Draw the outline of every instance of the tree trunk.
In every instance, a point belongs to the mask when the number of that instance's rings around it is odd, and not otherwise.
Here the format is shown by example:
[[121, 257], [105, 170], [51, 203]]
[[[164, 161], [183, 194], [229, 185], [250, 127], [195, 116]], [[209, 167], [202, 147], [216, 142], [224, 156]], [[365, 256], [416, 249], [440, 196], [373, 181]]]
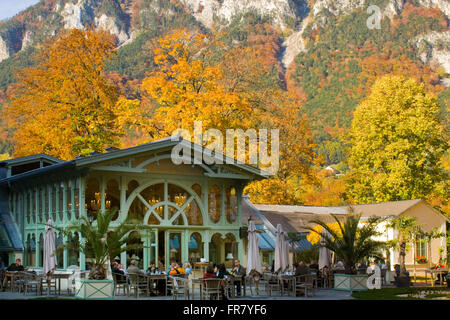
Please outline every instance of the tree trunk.
[[89, 279], [92, 280], [102, 280], [106, 279], [107, 276], [106, 271], [103, 265], [94, 264], [91, 269], [90, 273], [89, 274]]
[[400, 255], [399, 253], [400, 274], [401, 277], [405, 277], [407, 276], [406, 273], [405, 258], [406, 254], [406, 242], [401, 239], [400, 242]]

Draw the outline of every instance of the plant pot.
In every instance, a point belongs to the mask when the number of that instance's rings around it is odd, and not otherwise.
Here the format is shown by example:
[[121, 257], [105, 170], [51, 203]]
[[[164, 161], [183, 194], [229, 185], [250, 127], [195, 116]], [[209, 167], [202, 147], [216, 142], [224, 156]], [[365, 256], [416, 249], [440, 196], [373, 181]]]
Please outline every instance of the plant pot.
[[93, 280], [79, 279], [75, 279], [75, 296], [78, 298], [88, 300], [110, 300], [113, 298], [114, 288], [114, 284], [113, 280]]
[[408, 275], [408, 277], [395, 277], [395, 279], [394, 283], [396, 287], [410, 287], [411, 285], [411, 279]]
[[368, 274], [359, 274], [355, 275], [349, 274], [334, 274], [334, 289], [336, 290], [353, 292], [354, 291], [363, 291], [368, 290], [367, 283], [368, 278]]

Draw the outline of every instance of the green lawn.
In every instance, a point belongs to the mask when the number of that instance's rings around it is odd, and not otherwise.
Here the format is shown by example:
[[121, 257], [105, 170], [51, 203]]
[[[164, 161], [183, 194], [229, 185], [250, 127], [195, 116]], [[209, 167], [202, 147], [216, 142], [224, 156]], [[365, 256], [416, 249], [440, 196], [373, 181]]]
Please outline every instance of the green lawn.
[[450, 288], [444, 287], [412, 287], [408, 288], [385, 288], [376, 290], [371, 290], [358, 292], [354, 292], [352, 295], [354, 298], [364, 300], [423, 300], [415, 297], [399, 297], [396, 295], [407, 294], [411, 294], [418, 293], [422, 291], [433, 291], [424, 299], [431, 299], [434, 297], [440, 297], [447, 296], [448, 299], [450, 295], [445, 293], [440, 293], [443, 291], [450, 291]]

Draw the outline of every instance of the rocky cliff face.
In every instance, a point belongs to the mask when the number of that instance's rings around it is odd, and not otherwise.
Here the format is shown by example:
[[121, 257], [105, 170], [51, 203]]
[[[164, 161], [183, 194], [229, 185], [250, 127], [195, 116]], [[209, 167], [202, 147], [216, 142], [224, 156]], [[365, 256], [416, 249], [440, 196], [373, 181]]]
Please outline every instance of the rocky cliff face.
[[216, 22], [221, 20], [226, 23], [230, 21], [235, 16], [240, 13], [244, 13], [250, 11], [256, 11], [262, 16], [269, 16], [273, 18], [273, 23], [283, 29], [287, 29], [287, 20], [295, 21], [299, 12], [296, 2], [288, 0], [181, 0], [189, 9], [196, 19], [209, 28]]
[[[131, 28], [130, 20], [134, 18], [132, 14], [140, 14], [130, 10], [135, 0], [48, 0], [39, 3], [24, 12], [24, 14], [30, 13], [30, 18], [20, 20], [17, 16], [5, 22], [0, 22], [0, 61], [6, 59], [17, 52], [29, 46], [35, 45], [47, 37], [55, 35], [62, 29], [77, 28], [83, 28], [87, 25], [92, 25], [98, 28], [106, 29], [117, 36], [120, 45], [131, 42], [134, 35], [141, 30]], [[284, 54], [280, 57], [286, 69], [298, 53], [305, 50], [303, 33], [308, 24], [319, 25], [327, 24], [323, 14], [343, 15], [370, 4], [370, 0], [316, 0], [312, 1], [300, 0], [178, 0], [178, 4], [189, 14], [207, 28], [217, 25], [225, 26], [238, 15], [247, 12], [255, 12], [263, 16], [271, 16], [274, 25], [283, 30], [286, 37], [283, 41]], [[448, 46], [442, 46], [442, 37], [448, 40], [448, 34], [441, 35], [425, 35], [415, 40], [421, 48], [421, 59], [427, 63], [433, 62], [441, 64], [449, 73], [449, 55]], [[402, 12], [406, 0], [386, 0], [381, 10], [384, 17], [390, 18]], [[450, 13], [450, 0], [415, 0], [422, 6], [426, 8], [433, 8], [437, 7], [449, 17]], [[163, 14], [170, 15], [170, 10], [159, 14], [160, 4], [167, 0], [139, 0], [148, 4], [146, 8], [153, 8], [159, 15]]]
[[[128, 31], [129, 27], [128, 21], [123, 18], [125, 14], [121, 10], [119, 1], [115, 0], [49, 0], [49, 1], [35, 5], [37, 12], [44, 13], [33, 16], [31, 20], [15, 17], [8, 21], [0, 23], [0, 61], [6, 59], [15, 53], [31, 45], [37, 44], [43, 38], [56, 35], [61, 30], [75, 28], [81, 29], [86, 26], [90, 25], [107, 30], [116, 35], [120, 45], [130, 38]], [[28, 8], [23, 14], [32, 14]], [[46, 10], [38, 7], [46, 4]], [[36, 30], [35, 25], [41, 25], [40, 29]], [[112, 14], [110, 8], [116, 9]], [[22, 29], [19, 33], [17, 25]], [[39, 37], [35, 36], [39, 33]]]

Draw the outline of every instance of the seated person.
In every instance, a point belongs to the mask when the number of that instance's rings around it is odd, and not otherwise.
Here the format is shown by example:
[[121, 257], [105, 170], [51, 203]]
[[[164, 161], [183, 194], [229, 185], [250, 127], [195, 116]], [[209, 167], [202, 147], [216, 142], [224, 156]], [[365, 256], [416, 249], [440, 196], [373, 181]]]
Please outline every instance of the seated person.
[[345, 267], [342, 261], [338, 261], [334, 267], [333, 270], [336, 270], [341, 271], [345, 270]]
[[119, 264], [118, 263], [114, 261], [111, 266], [111, 270], [116, 276], [117, 282], [125, 282], [125, 280], [124, 271], [118, 268], [119, 266]]
[[222, 279], [226, 278], [224, 277], [229, 275], [229, 273], [226, 269], [225, 264], [223, 264], [223, 263], [219, 265], [218, 268], [217, 274], [217, 278]]
[[183, 268], [185, 269], [185, 273], [188, 278], [192, 273], [192, 271], [191, 264], [188, 262], [184, 264]]
[[183, 267], [182, 269], [176, 261], [172, 261], [170, 270], [169, 271], [169, 275], [185, 275], [185, 271]]
[[217, 278], [217, 276], [215, 272], [214, 273], [214, 268], [212, 266], [208, 266], [206, 269], [206, 271], [204, 275], [203, 274], [203, 279], [216, 278]]
[[143, 275], [144, 273], [138, 266], [138, 262], [136, 260], [132, 260], [130, 264], [130, 265], [127, 270], [127, 274], [138, 274]]
[[[241, 266], [240, 261], [236, 259], [235, 262], [235, 266], [232, 270], [231, 274], [237, 277], [242, 277], [242, 279], [245, 275], [245, 269]], [[237, 292], [236, 290], [236, 292], [239, 297], [241, 294], [241, 280], [236, 279], [234, 282], [236, 285]]]
[[300, 261], [300, 262], [297, 266], [295, 270], [295, 276], [310, 274], [310, 270], [309, 269], [306, 265], [304, 261]]
[[156, 267], [156, 265], [154, 261], [153, 260], [150, 264], [150, 265], [147, 270], [147, 273], [154, 274], [160, 270]]
[[[165, 294], [166, 286], [166, 281], [163, 279], [156, 279], [156, 289], [158, 293], [159, 296], [163, 296]], [[147, 273], [153, 274], [160, 273], [160, 271], [156, 266], [155, 262], [153, 260], [150, 264], [149, 268], [147, 269]], [[155, 295], [155, 293], [151, 292], [150, 295]], [[150, 289], [153, 290], [153, 288]]]
[[21, 263], [21, 259], [17, 259], [16, 258], [15, 263], [11, 264], [7, 269], [7, 271], [23, 271], [25, 270], [22, 264]]

